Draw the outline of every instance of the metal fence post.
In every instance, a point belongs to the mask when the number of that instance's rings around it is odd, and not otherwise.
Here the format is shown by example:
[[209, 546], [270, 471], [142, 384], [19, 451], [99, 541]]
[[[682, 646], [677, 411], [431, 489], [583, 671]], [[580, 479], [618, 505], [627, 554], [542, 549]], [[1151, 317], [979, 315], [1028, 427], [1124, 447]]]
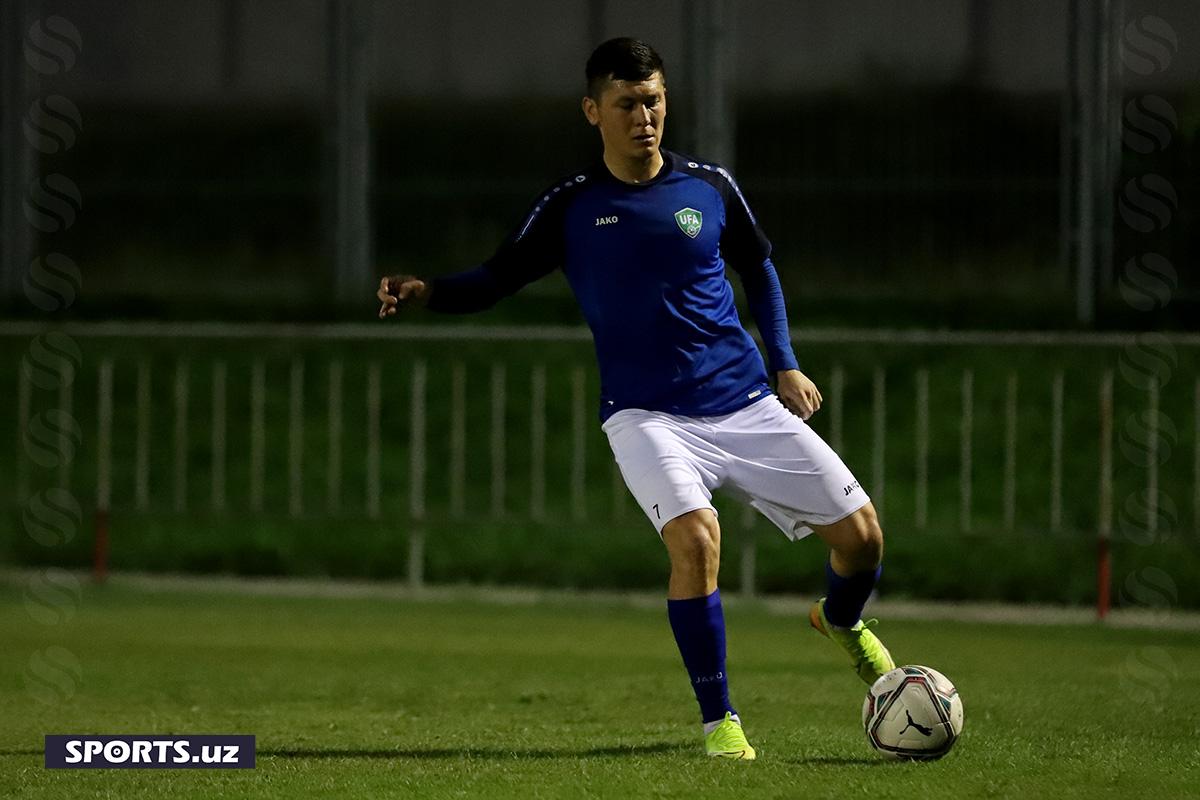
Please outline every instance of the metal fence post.
[[1193, 534], [1200, 539], [1200, 376], [1194, 383], [1193, 415]]
[[1063, 508], [1062, 501], [1063, 449], [1064, 379], [1063, 372], [1059, 370], [1054, 375], [1052, 387], [1052, 409], [1050, 497], [1050, 527], [1052, 532], [1059, 532], [1062, 527]]
[[26, 436], [29, 430], [32, 397], [31, 368], [27, 357], [22, 357], [18, 363], [17, 422], [17, 435], [15, 455], [16, 467], [17, 501], [24, 506], [30, 495], [29, 460], [26, 451]]
[[174, 469], [174, 507], [176, 512], [186, 511], [188, 496], [188, 412], [190, 388], [188, 363], [179, 359], [176, 363], [174, 390], [174, 435], [173, 439]]
[[689, 78], [685, 85], [689, 95], [691, 110], [692, 144], [696, 157], [720, 162], [732, 171], [736, 150], [733, 124], [733, 98], [728, 89], [733, 62], [731, 55], [732, 43], [726, 0], [696, 0], [683, 4], [684, 69]]
[[963, 371], [961, 383], [960, 463], [960, 526], [964, 532], [970, 532], [972, 523], [972, 472], [973, 450], [973, 372], [969, 369]]
[[327, 422], [328, 455], [326, 466], [326, 510], [335, 514], [340, 508], [342, 489], [343, 409], [343, 365], [340, 359], [332, 359], [328, 365], [328, 382], [327, 399], [328, 403]]
[[1111, 570], [1110, 545], [1112, 530], [1113, 461], [1112, 456], [1113, 422], [1113, 374], [1110, 369], [1103, 374], [1099, 395], [1099, 468], [1098, 515], [1097, 616], [1101, 621], [1107, 616], [1110, 604]]
[[150, 469], [149, 462], [152, 433], [150, 429], [152, 418], [151, 366], [149, 361], [143, 360], [138, 363], [136, 383], [136, 401], [137, 413], [135, 453], [135, 507], [142, 512], [149, 507], [150, 493]]
[[60, 414], [59, 441], [58, 484], [60, 488], [70, 490], [73, 463], [77, 449], [77, 443], [71, 440], [75, 428], [73, 410], [73, 385], [75, 378], [75, 365], [65, 359], [60, 366], [58, 407]]
[[884, 514], [885, 498], [886, 414], [886, 375], [882, 366], [876, 366], [873, 376], [873, 392], [872, 415], [873, 419], [872, 472], [872, 484], [870, 493], [875, 507], [881, 518]]
[[1011, 371], [1007, 379], [1005, 408], [1005, 429], [1003, 503], [1004, 524], [1006, 531], [1012, 531], [1015, 526], [1016, 496], [1016, 460], [1018, 416], [1017, 411], [1018, 394], [1019, 388], [1017, 374]]
[[840, 453], [843, 446], [843, 418], [845, 375], [843, 366], [839, 362], [833, 366], [831, 373], [830, 441], [831, 448]]
[[531, 375], [531, 405], [530, 514], [535, 521], [541, 521], [545, 519], [546, 415], [546, 367], [540, 363], [534, 366]]
[[1147, 423], [1146, 478], [1146, 524], [1148, 533], [1153, 534], [1157, 532], [1159, 525], [1159, 385], [1156, 375], [1151, 375], [1148, 380], [1146, 421]]
[[381, 370], [379, 362], [373, 360], [368, 367], [366, 393], [367, 431], [366, 452], [365, 456], [366, 488], [365, 510], [368, 516], [373, 519], [379, 518], [381, 511], [381, 390]]
[[491, 514], [498, 519], [505, 514], [507, 456], [506, 451], [506, 372], [504, 363], [497, 363], [492, 366], [490, 379], [491, 389], [490, 449], [491, 471]]
[[916, 415], [915, 434], [916, 438], [915, 493], [914, 523], [917, 530], [925, 530], [928, 519], [928, 484], [929, 414], [929, 369], [922, 368], [917, 371], [916, 382]]
[[250, 391], [250, 470], [249, 502], [252, 512], [262, 512], [264, 505], [265, 430], [265, 389], [266, 374], [265, 365], [261, 359], [256, 359], [252, 365]]
[[418, 361], [413, 364], [410, 411], [411, 416], [410, 471], [410, 523], [408, 569], [408, 580], [410, 588], [419, 589], [424, 583], [425, 520], [426, 514], [426, 395], [427, 369], [424, 361]]
[[611, 464], [610, 475], [610, 487], [612, 495], [613, 519], [622, 521], [626, 516], [626, 511], [628, 503], [628, 494], [626, 485], [619, 465], [614, 458]]
[[288, 505], [290, 517], [299, 517], [303, 512], [303, 469], [304, 447], [304, 376], [305, 366], [302, 358], [297, 357], [292, 360], [290, 371], [289, 389], [288, 442], [288, 476], [289, 498]]
[[227, 366], [223, 360], [218, 360], [213, 364], [212, 379], [212, 426], [211, 435], [212, 465], [211, 474], [212, 488], [211, 500], [213, 510], [219, 512], [225, 510], [226, 500], [226, 388]]
[[93, 576], [96, 581], [104, 581], [107, 575], [109, 544], [109, 517], [112, 493], [112, 438], [113, 416], [113, 361], [106, 357], [101, 361], [98, 378], [96, 504], [94, 527], [93, 560]]
[[331, 158], [328, 171], [332, 179], [332, 216], [333, 280], [339, 302], [347, 304], [361, 297], [371, 282], [371, 254], [369, 93], [371, 62], [369, 49], [371, 4], [362, 0], [328, 0], [329, 107], [331, 112], [327, 147]]
[[451, 390], [451, 415], [449, 435], [449, 488], [450, 496], [449, 501], [450, 513], [453, 518], [460, 519], [465, 516], [466, 472], [466, 369], [463, 363], [455, 362], [452, 367]]
[[756, 511], [748, 504], [743, 507], [741, 518], [742, 535], [741, 540], [741, 562], [740, 569], [741, 591], [743, 597], [752, 598], [757, 594], [756, 578], [757, 568], [757, 532], [754, 524]]
[[585, 518], [587, 509], [586, 497], [586, 373], [582, 367], [576, 367], [571, 374], [571, 409], [572, 445], [571, 480], [571, 502], [572, 518], [579, 522]]

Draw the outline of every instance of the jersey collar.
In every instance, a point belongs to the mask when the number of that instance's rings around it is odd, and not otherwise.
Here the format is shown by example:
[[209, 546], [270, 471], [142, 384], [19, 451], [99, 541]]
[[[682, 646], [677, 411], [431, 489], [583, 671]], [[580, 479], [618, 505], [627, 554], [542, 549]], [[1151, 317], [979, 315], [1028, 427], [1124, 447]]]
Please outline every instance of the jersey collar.
[[664, 180], [674, 168], [674, 154], [664, 148], [659, 150], [663, 160], [663, 164], [658, 173], [652, 178], [646, 181], [638, 183], [629, 183], [621, 180], [611, 173], [603, 159], [599, 159], [598, 171], [611, 182], [626, 188], [634, 190], [650, 187]]

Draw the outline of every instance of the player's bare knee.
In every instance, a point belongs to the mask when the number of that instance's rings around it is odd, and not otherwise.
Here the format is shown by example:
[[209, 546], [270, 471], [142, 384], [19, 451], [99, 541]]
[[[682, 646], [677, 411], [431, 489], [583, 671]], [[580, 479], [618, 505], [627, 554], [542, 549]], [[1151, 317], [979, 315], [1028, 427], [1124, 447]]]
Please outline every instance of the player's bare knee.
[[868, 505], [854, 515], [854, 526], [852, 539], [854, 543], [855, 559], [863, 568], [872, 568], [879, 565], [882, 559], [883, 551], [883, 534], [876, 514], [872, 506]]
[[685, 571], [690, 574], [714, 576], [719, 566], [720, 534], [719, 526], [712, 512], [705, 510], [682, 515], [668, 523], [663, 530], [663, 538], [668, 550], [673, 569]]
[[692, 528], [679, 537], [678, 546], [670, 553], [673, 567], [682, 568], [691, 573], [699, 575], [714, 575], [719, 567], [719, 544], [707, 531], [697, 528]]
[[843, 560], [857, 569], [872, 569], [881, 563], [883, 552], [883, 534], [873, 507], [869, 504], [841, 522], [839, 528], [838, 544], [835, 548]]

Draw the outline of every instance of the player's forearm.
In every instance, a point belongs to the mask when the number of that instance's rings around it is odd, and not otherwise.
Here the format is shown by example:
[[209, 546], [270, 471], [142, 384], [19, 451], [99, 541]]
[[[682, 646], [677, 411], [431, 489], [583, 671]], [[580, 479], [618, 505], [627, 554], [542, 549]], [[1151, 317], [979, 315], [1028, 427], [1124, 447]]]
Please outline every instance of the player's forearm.
[[792, 349], [784, 299], [778, 276], [772, 262], [768, 257], [758, 268], [740, 271], [750, 309], [761, 334], [767, 353], [771, 372], [798, 369], [798, 364]]
[[499, 284], [494, 273], [485, 266], [481, 266], [474, 269], [447, 276], [431, 279], [430, 284], [430, 292], [426, 305], [428, 309], [441, 313], [460, 314], [479, 312], [491, 308], [503, 297], [507, 294]]

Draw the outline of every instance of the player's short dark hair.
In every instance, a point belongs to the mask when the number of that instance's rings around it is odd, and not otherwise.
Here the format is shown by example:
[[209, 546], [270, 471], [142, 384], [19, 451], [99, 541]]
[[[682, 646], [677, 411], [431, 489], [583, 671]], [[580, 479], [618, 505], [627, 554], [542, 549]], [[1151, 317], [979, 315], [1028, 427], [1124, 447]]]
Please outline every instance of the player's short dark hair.
[[586, 64], [587, 94], [594, 99], [598, 99], [605, 83], [610, 80], [643, 81], [650, 79], [657, 71], [665, 81], [665, 71], [661, 57], [647, 42], [628, 37], [621, 37], [606, 40], [593, 51]]

